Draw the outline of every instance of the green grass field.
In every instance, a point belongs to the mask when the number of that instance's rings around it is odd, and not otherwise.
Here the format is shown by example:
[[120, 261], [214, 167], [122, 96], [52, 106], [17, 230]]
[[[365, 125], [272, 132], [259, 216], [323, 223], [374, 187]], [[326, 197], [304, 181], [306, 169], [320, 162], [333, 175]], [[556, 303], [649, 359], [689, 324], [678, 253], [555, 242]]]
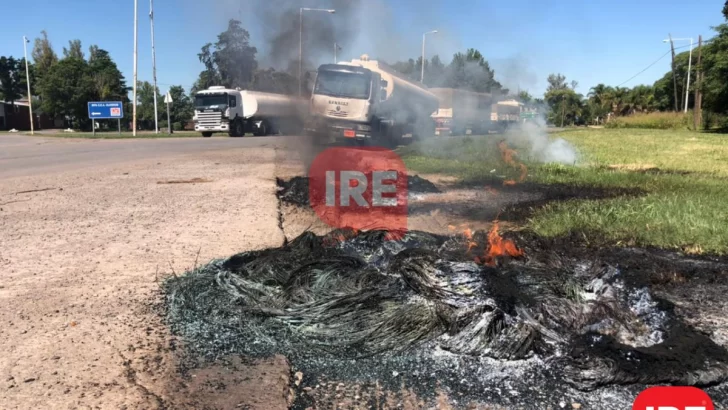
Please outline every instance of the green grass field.
[[[728, 254], [728, 135], [695, 132], [631, 129], [579, 129], [554, 133], [550, 138], [563, 138], [575, 146], [579, 153], [579, 160], [573, 165], [540, 164], [528, 159], [527, 153], [522, 160], [529, 166], [528, 181], [545, 184], [566, 184], [579, 187], [634, 188], [644, 191], [643, 195], [597, 200], [574, 200], [553, 202], [538, 210], [525, 224], [544, 236], [559, 236], [581, 231], [596, 242], [681, 249], [687, 252]], [[496, 144], [503, 137], [491, 136], [442, 140], [405, 147], [401, 153], [408, 166], [414, 171], [455, 175], [461, 179], [475, 181], [506, 169]], [[529, 152], [524, 146], [514, 146], [523, 153]]]

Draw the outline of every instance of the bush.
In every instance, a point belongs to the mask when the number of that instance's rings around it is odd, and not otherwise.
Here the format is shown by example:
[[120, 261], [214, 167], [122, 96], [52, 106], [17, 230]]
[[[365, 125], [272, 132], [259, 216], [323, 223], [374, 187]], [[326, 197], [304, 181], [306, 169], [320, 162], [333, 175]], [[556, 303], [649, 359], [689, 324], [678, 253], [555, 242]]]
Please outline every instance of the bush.
[[655, 112], [646, 114], [636, 114], [628, 116], [616, 117], [605, 124], [605, 128], [631, 128], [654, 129], [692, 129], [693, 123], [693, 117], [692, 112], [685, 113], [665, 112]]

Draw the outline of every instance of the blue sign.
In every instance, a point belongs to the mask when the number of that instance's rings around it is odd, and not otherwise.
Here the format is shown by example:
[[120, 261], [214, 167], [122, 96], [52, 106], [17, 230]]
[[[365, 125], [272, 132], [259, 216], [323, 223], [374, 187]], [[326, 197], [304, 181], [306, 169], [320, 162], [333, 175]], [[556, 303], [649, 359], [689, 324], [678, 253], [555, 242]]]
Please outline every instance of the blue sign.
[[88, 102], [88, 114], [90, 119], [116, 119], [123, 118], [123, 107], [122, 102]]

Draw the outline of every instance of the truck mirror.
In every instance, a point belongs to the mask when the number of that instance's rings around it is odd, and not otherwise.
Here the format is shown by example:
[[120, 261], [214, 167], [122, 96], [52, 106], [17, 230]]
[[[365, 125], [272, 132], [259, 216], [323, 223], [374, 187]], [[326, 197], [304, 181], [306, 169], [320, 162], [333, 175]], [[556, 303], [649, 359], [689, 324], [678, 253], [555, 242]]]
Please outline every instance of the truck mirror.
[[388, 81], [384, 80], [380, 80], [380, 85], [382, 88], [386, 88], [388, 85]]
[[387, 98], [387, 91], [384, 89], [382, 89], [380, 95], [380, 101], [385, 101]]

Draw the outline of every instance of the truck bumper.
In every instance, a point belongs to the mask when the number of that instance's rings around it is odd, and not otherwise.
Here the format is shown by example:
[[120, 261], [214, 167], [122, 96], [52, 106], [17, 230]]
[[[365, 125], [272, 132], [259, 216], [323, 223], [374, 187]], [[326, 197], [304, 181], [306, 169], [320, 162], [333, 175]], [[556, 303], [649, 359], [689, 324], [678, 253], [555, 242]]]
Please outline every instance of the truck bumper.
[[197, 123], [195, 123], [194, 127], [195, 131], [202, 132], [227, 132], [230, 130], [229, 125], [228, 123], [224, 123], [217, 125], [213, 126], [207, 125], [201, 125]]
[[368, 140], [372, 138], [371, 126], [368, 124], [357, 123], [353, 122], [331, 121], [316, 119], [307, 122], [304, 128], [304, 132], [325, 137], [331, 140]]

